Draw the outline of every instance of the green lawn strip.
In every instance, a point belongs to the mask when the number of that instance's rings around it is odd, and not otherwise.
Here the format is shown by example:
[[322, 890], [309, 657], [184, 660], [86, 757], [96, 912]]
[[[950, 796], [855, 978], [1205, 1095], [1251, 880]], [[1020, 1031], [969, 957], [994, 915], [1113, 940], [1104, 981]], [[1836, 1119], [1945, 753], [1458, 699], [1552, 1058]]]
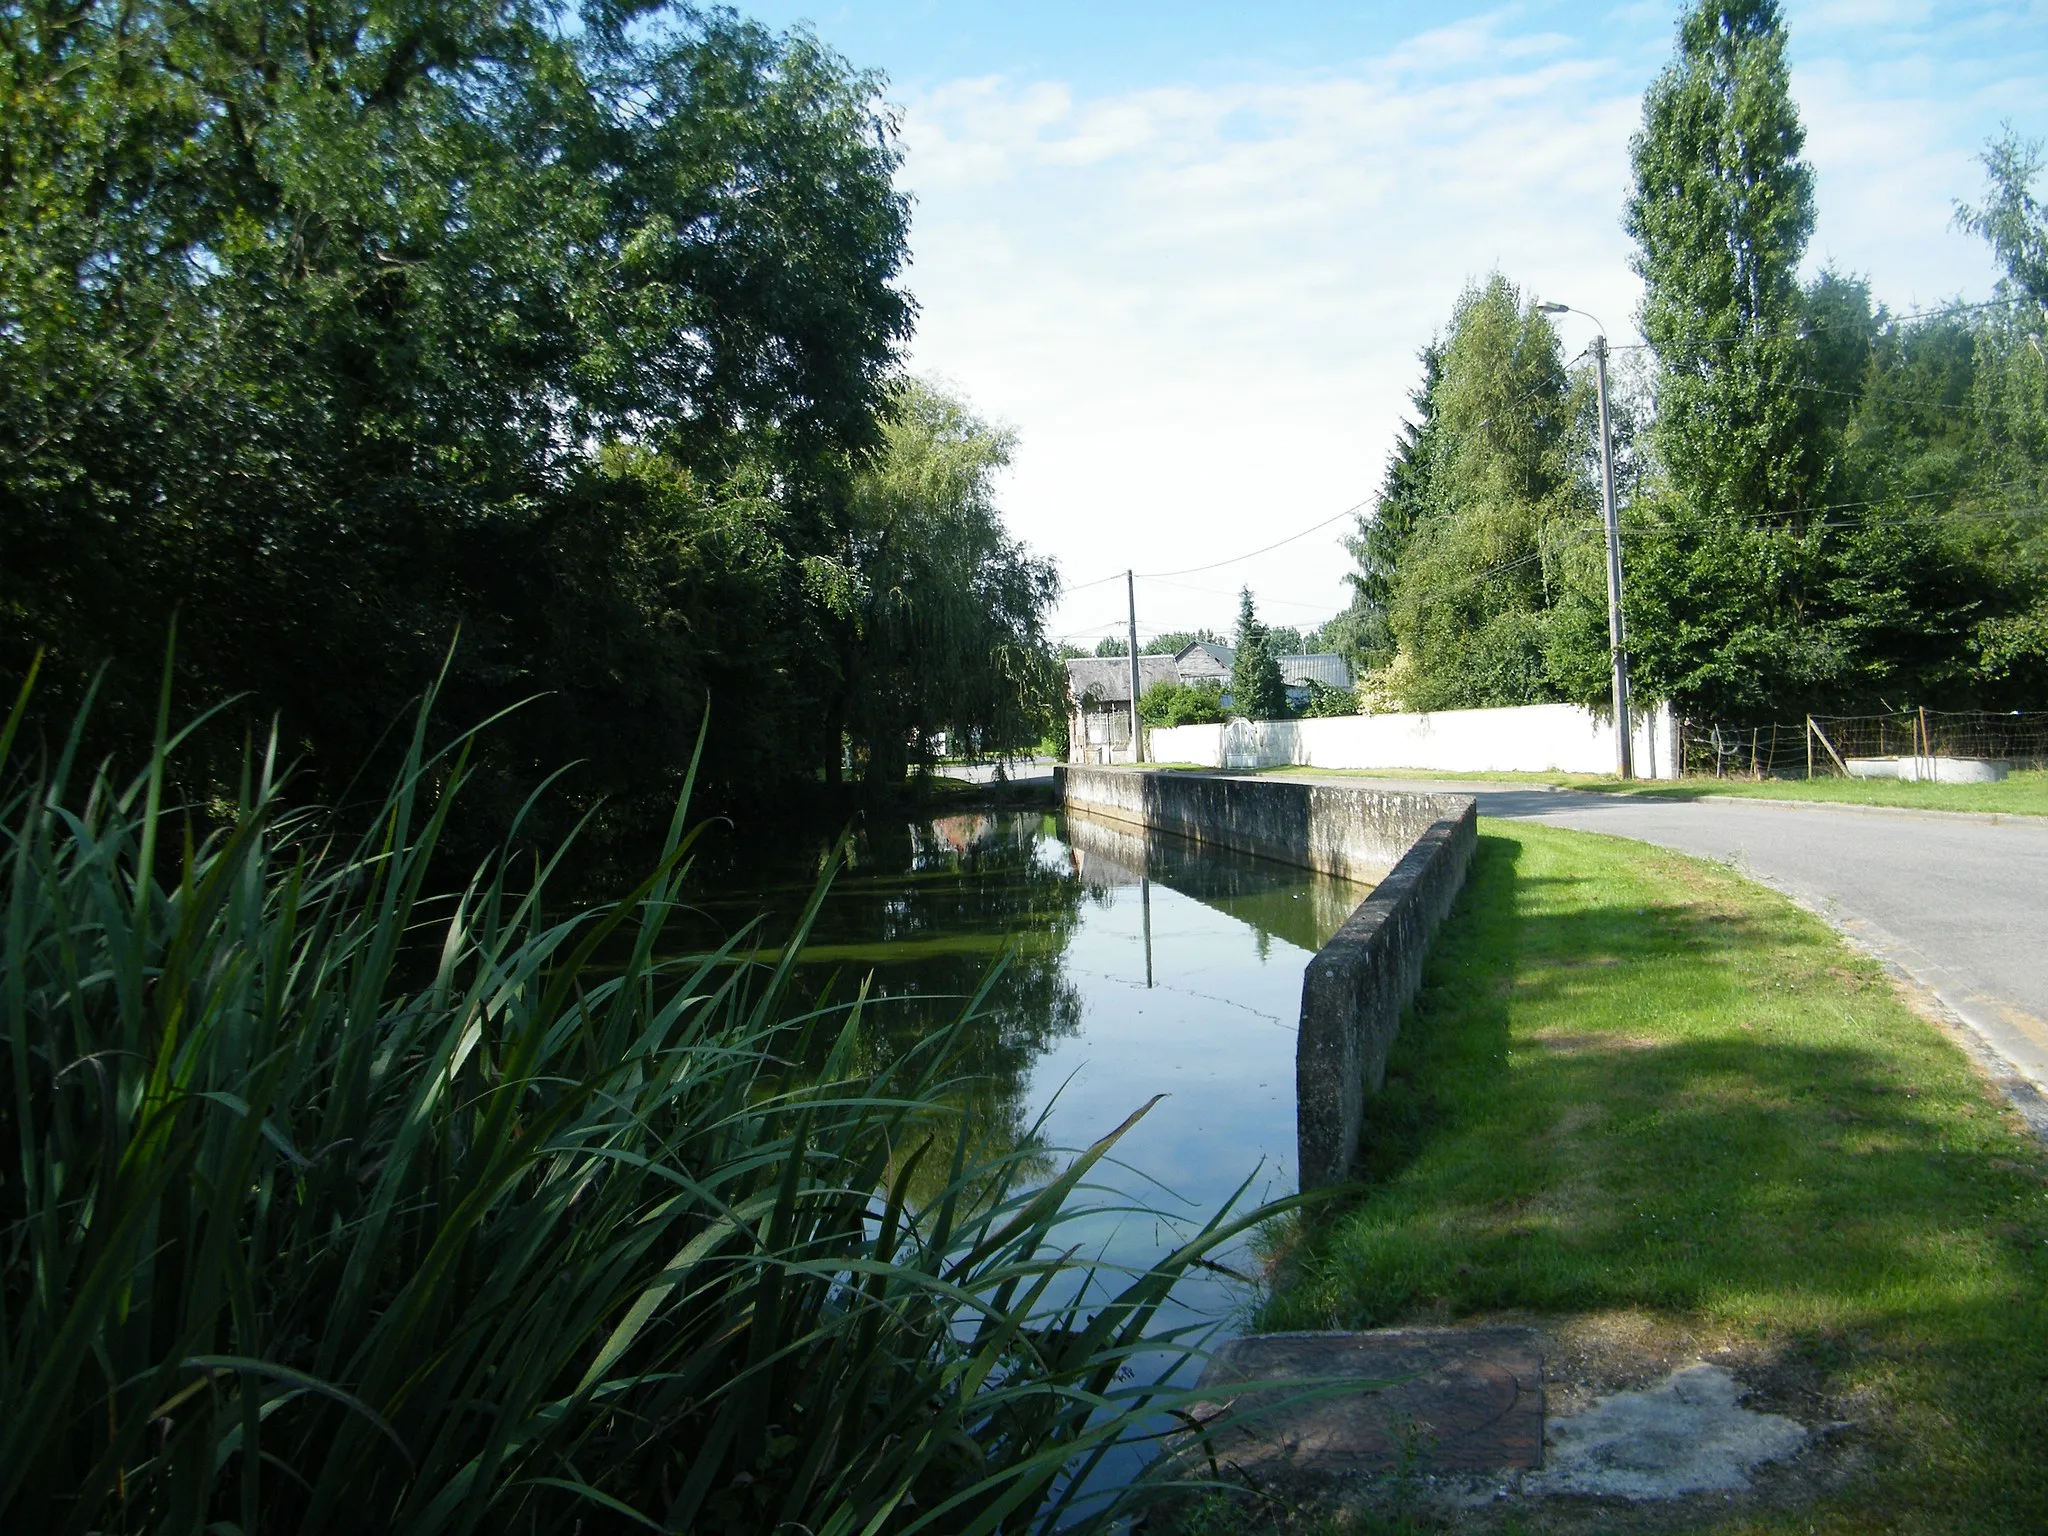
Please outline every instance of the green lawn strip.
[[1656, 798], [1695, 799], [1711, 795], [2018, 815], [2048, 815], [2048, 770], [2016, 770], [2002, 782], [1982, 784], [1942, 784], [1836, 778], [1806, 780], [1690, 778], [1678, 781], [1623, 781], [1613, 776], [1569, 773], [1452, 772], [1424, 769], [1348, 769], [1282, 768], [1269, 771], [1275, 774], [1412, 780], [1416, 779], [1543, 785]]
[[1715, 1530], [2048, 1531], [2048, 1160], [1991, 1096], [1956, 1048], [1903, 1003], [1876, 967], [1791, 903], [1719, 867], [1624, 840], [1487, 819], [1467, 889], [1435, 943], [1425, 983], [1369, 1115], [1364, 1193], [1287, 1238], [1264, 1328], [1357, 1328], [1521, 1310], [1558, 1315], [1632, 1309], [1801, 1367], [1874, 1448], [1867, 1473], [1798, 1518], [1752, 1514]]

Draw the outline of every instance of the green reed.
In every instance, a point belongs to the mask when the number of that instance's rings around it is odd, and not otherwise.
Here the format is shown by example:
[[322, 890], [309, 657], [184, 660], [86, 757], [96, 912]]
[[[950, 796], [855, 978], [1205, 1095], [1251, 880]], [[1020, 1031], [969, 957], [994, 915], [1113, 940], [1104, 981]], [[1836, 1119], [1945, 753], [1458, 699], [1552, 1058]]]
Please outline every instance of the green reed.
[[1154, 1315], [1184, 1269], [1270, 1212], [1223, 1213], [1155, 1268], [1128, 1274], [1086, 1264], [1060, 1234], [1092, 1201], [1086, 1178], [1119, 1129], [1046, 1181], [1030, 1155], [981, 1149], [946, 1107], [960, 1027], [885, 1065], [867, 1045], [860, 1005], [805, 1005], [788, 985], [802, 931], [772, 965], [750, 961], [746, 935], [689, 962], [659, 959], [693, 842], [680, 808], [647, 879], [623, 899], [561, 914], [547, 892], [563, 861], [499, 858], [453, 882], [434, 860], [466, 776], [467, 740], [429, 751], [423, 709], [402, 769], [365, 835], [289, 802], [274, 749], [251, 751], [238, 794], [199, 811], [174, 804], [167, 684], [153, 758], [132, 781], [81, 768], [73, 745], [27, 767], [12, 750], [29, 690], [24, 688], [0, 741], [0, 1529], [30, 1531], [303, 1532], [987, 1532], [1106, 1522], [1148, 1491], [1145, 1477], [1089, 1509], [1077, 1490], [1108, 1447], [1188, 1396], [1142, 1384], [1139, 1357], [1192, 1347]]

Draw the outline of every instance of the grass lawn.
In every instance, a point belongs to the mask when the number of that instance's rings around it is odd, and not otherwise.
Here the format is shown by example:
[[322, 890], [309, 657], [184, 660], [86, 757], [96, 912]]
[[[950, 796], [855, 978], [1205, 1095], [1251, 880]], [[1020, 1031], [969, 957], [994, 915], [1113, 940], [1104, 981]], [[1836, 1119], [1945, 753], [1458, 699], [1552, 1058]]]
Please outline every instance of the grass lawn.
[[1834, 778], [1803, 780], [1693, 778], [1679, 781], [1623, 781], [1611, 775], [1556, 773], [1463, 773], [1394, 769], [1332, 770], [1294, 768], [1273, 770], [1275, 774], [1542, 784], [1613, 793], [1683, 799], [1714, 795], [1903, 807], [1937, 810], [2048, 816], [2048, 770], [2013, 771], [2005, 781], [1987, 784], [1938, 784]]
[[1816, 919], [1724, 869], [1632, 841], [1484, 820], [1477, 859], [1457, 913], [1438, 936], [1425, 984], [1370, 1114], [1365, 1192], [1283, 1235], [1264, 1328], [1354, 1328], [1504, 1315], [1622, 1319], [1635, 1330], [1688, 1336], [1780, 1382], [1802, 1419], [1851, 1421], [1838, 1443], [1850, 1473], [1808, 1507], [1705, 1513], [1686, 1529], [1734, 1532], [2008, 1532], [2048, 1530], [2048, 1156], [2012, 1122], [1957, 1049]]

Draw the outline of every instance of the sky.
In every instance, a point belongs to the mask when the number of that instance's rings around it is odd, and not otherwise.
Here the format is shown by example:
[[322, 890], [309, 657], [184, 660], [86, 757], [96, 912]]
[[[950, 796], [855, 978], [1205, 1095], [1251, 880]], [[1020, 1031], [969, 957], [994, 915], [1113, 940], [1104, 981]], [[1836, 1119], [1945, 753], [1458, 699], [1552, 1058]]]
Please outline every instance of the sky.
[[[879, 71], [901, 120], [904, 186], [914, 198], [908, 286], [921, 308], [908, 366], [946, 384], [1018, 438], [998, 496], [1011, 532], [1057, 564], [1066, 585], [1051, 628], [1080, 645], [1124, 628], [1124, 570], [1136, 569], [1139, 632], [1232, 627], [1239, 587], [1251, 586], [1263, 620], [1307, 628], [1346, 605], [1348, 510], [1370, 503], [1419, 372], [1416, 351], [1443, 327], [1462, 288], [1498, 269], [1533, 297], [1588, 310], [1617, 344], [1633, 341], [1639, 292], [1621, 219], [1642, 92], [1671, 56], [1675, 5], [1234, 3], [1134, 0], [742, 0], [742, 11], [778, 29], [803, 23], [856, 66]], [[2003, 122], [2048, 137], [2048, 1], [1786, 0], [1793, 84], [1816, 177], [1817, 223], [1807, 262], [1863, 276], [1896, 313], [1989, 294], [1997, 270], [1981, 242], [1952, 228], [1953, 202], [1981, 193], [1978, 153]], [[1591, 341], [1595, 322], [1569, 314], [1559, 324], [1567, 356]]]

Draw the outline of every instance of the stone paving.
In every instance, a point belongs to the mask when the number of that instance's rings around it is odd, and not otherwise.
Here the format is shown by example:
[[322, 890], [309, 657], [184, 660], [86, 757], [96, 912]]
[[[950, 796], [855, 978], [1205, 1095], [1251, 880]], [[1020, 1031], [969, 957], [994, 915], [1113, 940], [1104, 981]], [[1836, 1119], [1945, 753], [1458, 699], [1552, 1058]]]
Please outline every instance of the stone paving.
[[1726, 1367], [1694, 1360], [1643, 1390], [1611, 1393], [1556, 1418], [1545, 1418], [1543, 1337], [1531, 1327], [1393, 1329], [1359, 1333], [1290, 1333], [1240, 1338], [1221, 1349], [1199, 1383], [1211, 1395], [1203, 1411], [1217, 1470], [1267, 1486], [1283, 1482], [1354, 1483], [1398, 1475], [1423, 1477], [1447, 1494], [1499, 1498], [1591, 1497], [1636, 1502], [1747, 1490], [1757, 1468], [1796, 1456], [1813, 1438], [1808, 1428], [1791, 1418], [1744, 1407], [1742, 1386]]

